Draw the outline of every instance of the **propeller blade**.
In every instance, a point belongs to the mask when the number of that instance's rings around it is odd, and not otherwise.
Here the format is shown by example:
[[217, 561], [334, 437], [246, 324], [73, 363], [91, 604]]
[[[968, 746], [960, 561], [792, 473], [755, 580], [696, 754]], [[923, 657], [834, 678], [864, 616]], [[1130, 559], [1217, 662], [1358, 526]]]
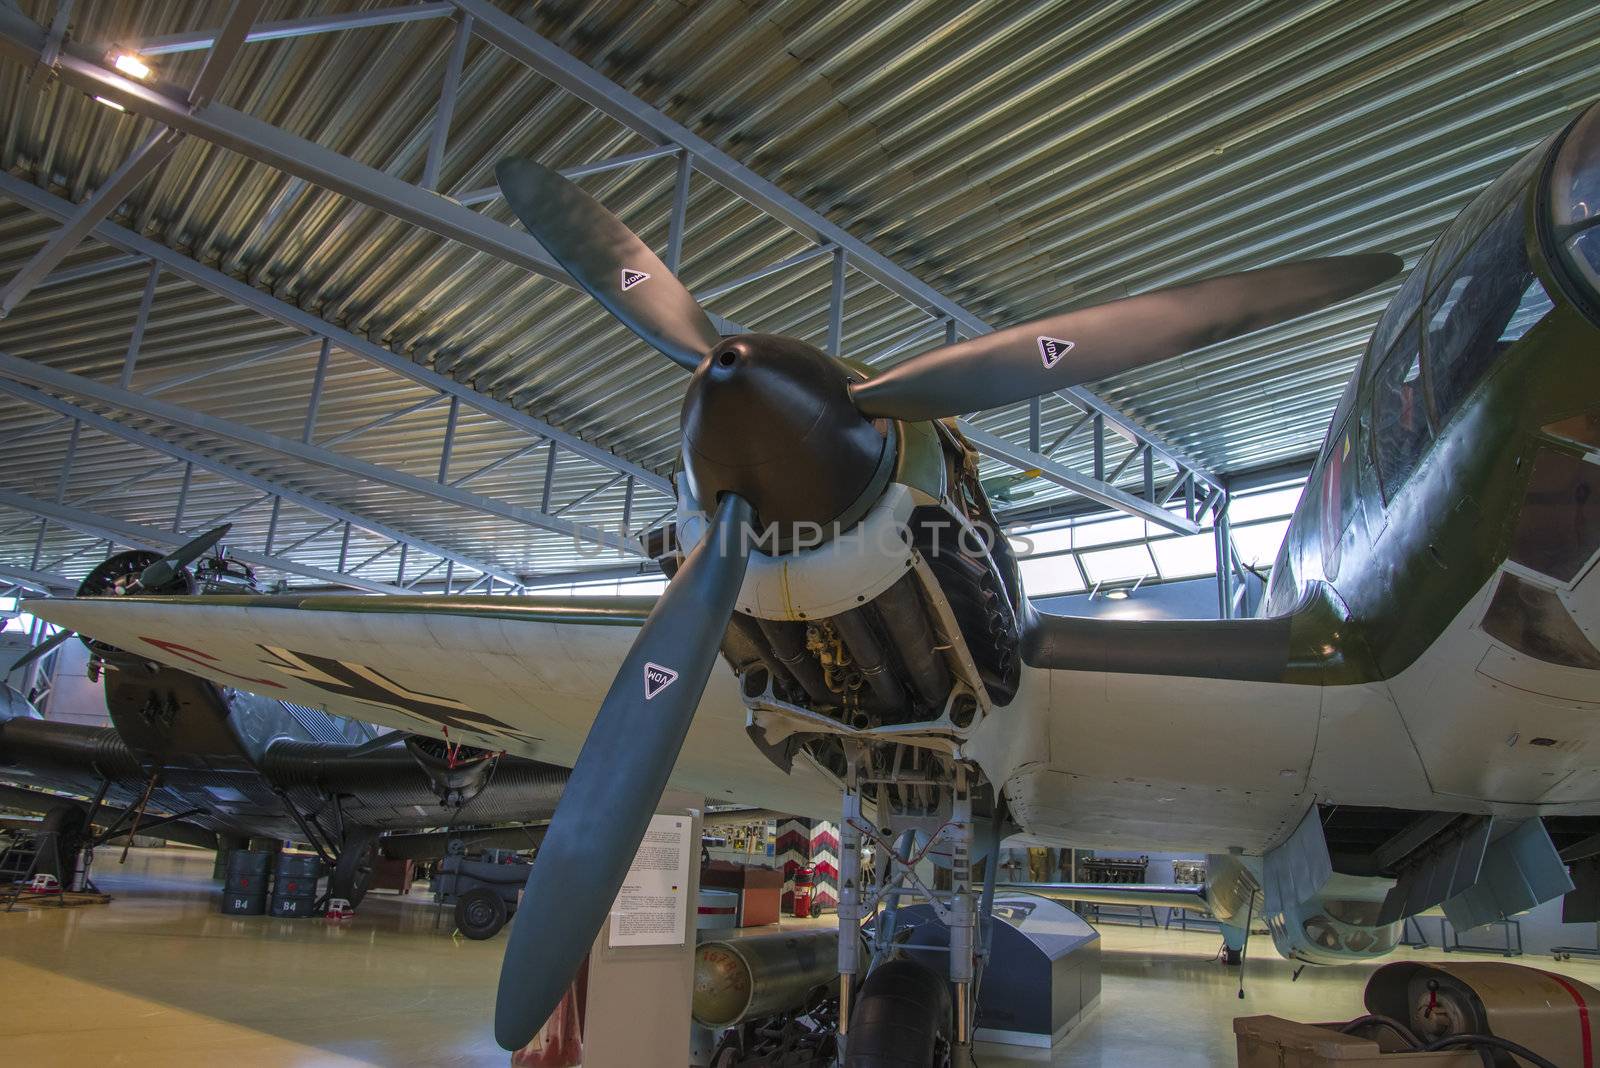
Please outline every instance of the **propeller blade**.
[[1403, 261], [1390, 254], [1368, 254], [1299, 261], [1159, 290], [1035, 321], [921, 353], [852, 388], [852, 397], [863, 415], [911, 420], [941, 418], [998, 407], [1127, 371], [1306, 314], [1361, 292], [1399, 273]]
[[497, 1041], [508, 1050], [522, 1049], [548, 1018], [588, 952], [617, 895], [669, 777], [715, 661], [746, 570], [749, 549], [743, 534], [754, 514], [750, 504], [733, 494], [724, 494], [705, 540], [691, 553], [649, 615], [623, 663], [595, 719], [530, 872], [522, 902], [515, 915], [500, 975], [495, 1023]]
[[147, 590], [157, 589], [171, 582], [181, 570], [202, 557], [227, 535], [231, 528], [231, 524], [224, 524], [197, 537], [165, 557], [151, 564], [141, 572], [137, 581], [140, 588]]
[[75, 631], [63, 630], [32, 647], [6, 669], [7, 677], [25, 668], [33, 662], [40, 659], [75, 635]]
[[496, 167], [497, 181], [507, 202], [527, 229], [582, 287], [642, 339], [679, 364], [693, 370], [721, 337], [692, 295], [653, 252], [624, 223], [566, 177], [529, 159], [505, 158]]

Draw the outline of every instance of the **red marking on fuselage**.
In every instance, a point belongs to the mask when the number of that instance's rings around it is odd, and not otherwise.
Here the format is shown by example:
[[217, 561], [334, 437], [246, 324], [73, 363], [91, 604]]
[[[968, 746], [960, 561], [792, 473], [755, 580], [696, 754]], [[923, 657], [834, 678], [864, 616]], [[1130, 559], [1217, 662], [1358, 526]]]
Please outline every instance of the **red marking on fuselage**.
[[141, 636], [140, 640], [209, 670], [244, 682], [284, 689], [283, 684], [270, 680], [240, 675], [226, 670], [220, 666], [218, 658], [206, 652], [178, 643], [145, 636]]

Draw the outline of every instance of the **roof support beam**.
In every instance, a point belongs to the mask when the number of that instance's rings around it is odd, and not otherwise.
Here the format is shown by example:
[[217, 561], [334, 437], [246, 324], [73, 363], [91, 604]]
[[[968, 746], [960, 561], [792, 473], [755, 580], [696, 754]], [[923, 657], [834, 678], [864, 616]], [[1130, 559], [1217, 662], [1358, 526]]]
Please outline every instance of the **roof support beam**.
[[199, 107], [209, 103], [226, 75], [262, 5], [262, 0], [232, 0], [228, 13], [220, 30], [214, 35], [211, 47], [188, 95], [190, 107]]
[[[640, 163], [666, 156], [680, 156], [680, 151], [674, 146], [665, 146], [638, 151], [587, 163], [561, 168], [558, 172], [570, 180], [634, 166]], [[467, 192], [452, 198], [465, 206], [473, 206], [494, 201], [501, 198], [501, 192], [498, 186], [490, 186]]]
[[[244, 37], [245, 43], [287, 39], [320, 34], [450, 17], [454, 11], [453, 5], [443, 2], [400, 5], [344, 14], [337, 14], [264, 23], [251, 29]], [[201, 50], [212, 47], [221, 30], [191, 32], [150, 38], [130, 46], [141, 55], [147, 57]]]
[[[449, 199], [214, 101], [193, 109], [163, 92], [160, 86], [141, 82], [98, 63], [87, 49], [68, 44], [54, 68], [61, 81], [74, 89], [104, 98], [127, 110], [293, 175], [416, 226], [568, 285], [576, 284], [531, 235], [480, 214]], [[0, 53], [28, 63], [38, 56], [43, 30], [25, 16], [0, 6]]]
[[1153, 503], [1136, 497], [1108, 484], [1091, 479], [1041, 454], [1035, 453], [997, 436], [963, 423], [961, 427], [962, 433], [989, 452], [1022, 469], [1038, 469], [1041, 477], [1114, 509], [1126, 512], [1182, 534], [1194, 534], [1200, 531], [1198, 524], [1169, 512]]
[[[628, 92], [487, 0], [452, 0], [462, 12], [473, 16], [475, 34], [634, 132], [655, 143], [678, 145], [692, 157], [694, 168], [815, 243], [836, 245], [848, 258], [850, 266], [931, 315], [953, 321], [969, 337], [991, 332], [993, 328], [982, 318], [922, 280], [673, 119]], [[1107, 402], [1082, 387], [1061, 391], [1066, 399], [1125, 428], [1142, 442], [1149, 442], [1214, 485], [1218, 480]]]
[[[252, 117], [215, 104], [188, 111], [154, 89], [105, 68], [87, 50], [67, 48], [56, 65], [59, 76], [71, 86], [115, 101], [129, 110], [190, 133], [440, 235], [567, 284], [574, 283], [529, 235], [478, 214], [461, 204], [354, 161]], [[682, 151], [685, 162], [815, 243], [832, 247], [836, 257], [927, 313], [972, 337], [992, 330], [985, 321], [675, 121], [621, 88], [485, 0], [454, 0], [463, 17], [471, 16], [472, 32], [665, 150]], [[1082, 388], [1061, 392], [1066, 399], [1100, 415], [1139, 444], [1150, 443], [1166, 458], [1211, 480], [1200, 468], [1108, 403]], [[44, 30], [26, 18], [0, 8], [0, 51], [33, 63], [43, 47]], [[663, 478], [631, 472], [640, 483], [670, 494]], [[984, 448], [991, 455], [1010, 463], [1005, 454]]]
[[698, 301], [704, 303], [733, 291], [745, 285], [817, 259], [834, 254], [835, 248], [829, 244], [811, 248], [718, 285], [709, 287], [694, 295]]
[[39, 282], [34, 288], [40, 289], [81, 280], [124, 269], [144, 262], [142, 257], [126, 254], [116, 256], [70, 268], [58, 269]]
[[271, 452], [294, 460], [441, 501], [625, 552], [644, 553], [638, 542], [592, 526], [571, 521], [334, 452], [98, 382], [0, 352], [0, 377], [55, 392], [70, 394]]
[[448, 57], [423, 172], [421, 184], [424, 189], [436, 192], [454, 112], [467, 48], [471, 40], [471, 15], [463, 15], [459, 21]]
[[[93, 235], [109, 244], [157, 262], [173, 274], [280, 323], [332, 341], [339, 348], [443, 394], [460, 397], [466, 405], [523, 432], [556, 441], [565, 450], [636, 478], [640, 484], [672, 497], [675, 491], [668, 479], [472, 388], [284, 301], [107, 220], [95, 228]], [[62, 219], [72, 212], [71, 204], [9, 174], [0, 172], [0, 193], [43, 214]]]
[[268, 479], [164, 440], [28, 386], [0, 380], [0, 391], [77, 420], [89, 427], [245, 485], [264, 494], [284, 500], [338, 522], [343, 522], [391, 540], [406, 540], [425, 552], [448, 559], [476, 571], [496, 574], [507, 581], [517, 578], [512, 573], [393, 528], [385, 524], [335, 506]]
[[487, 463], [472, 471], [451, 481], [450, 485], [459, 486], [480, 476], [486, 474], [520, 458], [535, 450], [541, 443], [540, 439], [530, 443]]
[[35, 570], [7, 564], [0, 564], [0, 579], [24, 588], [48, 595], [69, 594], [76, 591], [78, 584], [66, 576], [46, 571]]
[[103, 220], [161, 163], [167, 159], [181, 138], [181, 134], [163, 127], [136, 147], [128, 159], [69, 216], [63, 219], [63, 224], [11, 279], [0, 293], [0, 318], [4, 318]]
[[[131, 523], [97, 513], [42, 500], [9, 490], [0, 489], [0, 505], [33, 514], [88, 535], [117, 543], [165, 552], [183, 546], [191, 536]], [[229, 555], [246, 563], [337, 585], [378, 593], [398, 593], [405, 592], [398, 587], [325, 570], [274, 556], [229, 548]]]
[[[445, 394], [437, 394], [378, 417], [353, 429], [334, 435], [317, 444], [325, 448], [344, 442], [400, 419], [432, 407], [447, 399]], [[454, 403], [460, 398], [453, 397], [447, 398]]]
[[122, 388], [130, 388], [152, 307], [160, 272], [159, 265], [152, 263], [149, 267], [129, 344], [125, 354], [120, 381]]

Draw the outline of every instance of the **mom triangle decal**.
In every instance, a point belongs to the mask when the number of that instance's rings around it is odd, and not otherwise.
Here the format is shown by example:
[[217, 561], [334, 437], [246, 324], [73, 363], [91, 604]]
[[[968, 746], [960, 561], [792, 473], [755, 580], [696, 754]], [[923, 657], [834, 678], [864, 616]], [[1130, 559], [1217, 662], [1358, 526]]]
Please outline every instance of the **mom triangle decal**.
[[644, 666], [644, 698], [649, 701], [658, 695], [678, 679], [679, 675], [677, 671], [648, 661]]
[[1060, 360], [1076, 346], [1074, 342], [1046, 336], [1038, 336], [1037, 342], [1044, 367], [1048, 370], [1053, 369]]

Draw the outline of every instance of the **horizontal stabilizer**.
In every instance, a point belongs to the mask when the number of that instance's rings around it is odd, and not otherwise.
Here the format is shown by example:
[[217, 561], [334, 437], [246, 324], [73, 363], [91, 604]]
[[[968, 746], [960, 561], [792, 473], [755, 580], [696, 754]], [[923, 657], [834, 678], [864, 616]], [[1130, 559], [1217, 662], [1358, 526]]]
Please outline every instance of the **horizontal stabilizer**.
[[1525, 821], [1514, 830], [1490, 843], [1482, 859], [1481, 872], [1474, 884], [1443, 902], [1443, 910], [1456, 930], [1466, 930], [1510, 917], [1573, 890], [1574, 885], [1542, 821], [1536, 818]]
[[1209, 911], [1209, 905], [1204, 887], [1196, 885], [1063, 883], [1017, 883], [997, 885], [997, 891], [1028, 894], [1056, 901], [1117, 906], [1183, 908], [1195, 911]]

